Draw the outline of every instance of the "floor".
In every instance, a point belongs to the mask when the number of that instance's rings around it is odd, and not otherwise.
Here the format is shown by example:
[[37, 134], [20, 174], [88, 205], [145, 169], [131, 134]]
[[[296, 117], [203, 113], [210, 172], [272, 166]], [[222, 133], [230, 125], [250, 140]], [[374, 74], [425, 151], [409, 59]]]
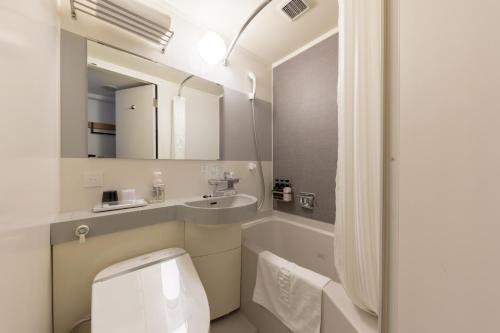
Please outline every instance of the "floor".
[[257, 330], [239, 310], [237, 310], [223, 317], [217, 319], [211, 322], [210, 333], [258, 333]]

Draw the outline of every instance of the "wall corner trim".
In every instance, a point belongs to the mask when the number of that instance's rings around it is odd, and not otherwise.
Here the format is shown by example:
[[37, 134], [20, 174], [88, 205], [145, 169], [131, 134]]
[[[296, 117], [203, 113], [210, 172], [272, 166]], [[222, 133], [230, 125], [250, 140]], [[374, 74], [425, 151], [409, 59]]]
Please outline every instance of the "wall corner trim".
[[323, 34], [309, 42], [277, 61], [272, 64], [272, 68], [274, 68], [280, 65], [312, 47], [330, 37], [338, 33], [339, 32], [338, 27], [336, 27]]

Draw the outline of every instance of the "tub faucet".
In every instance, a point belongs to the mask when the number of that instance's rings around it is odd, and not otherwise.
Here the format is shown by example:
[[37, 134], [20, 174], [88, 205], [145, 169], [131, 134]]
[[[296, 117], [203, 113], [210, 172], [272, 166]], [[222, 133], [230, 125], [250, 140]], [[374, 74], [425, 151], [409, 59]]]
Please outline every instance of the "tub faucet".
[[223, 178], [217, 179], [209, 179], [208, 184], [212, 186], [212, 197], [217, 197], [233, 195], [237, 194], [237, 190], [234, 188], [234, 184], [239, 183], [239, 178], [235, 177], [234, 172], [224, 172]]

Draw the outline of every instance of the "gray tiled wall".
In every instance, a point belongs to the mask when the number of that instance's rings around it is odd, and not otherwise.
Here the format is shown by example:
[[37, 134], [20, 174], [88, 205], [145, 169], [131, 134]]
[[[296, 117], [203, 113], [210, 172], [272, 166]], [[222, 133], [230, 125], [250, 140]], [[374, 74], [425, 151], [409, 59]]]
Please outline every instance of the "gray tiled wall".
[[[221, 160], [242, 161], [255, 160], [255, 150], [253, 138], [251, 104], [247, 94], [224, 87], [224, 95], [222, 104], [220, 133], [221, 135]], [[256, 98], [255, 103], [255, 115], [260, 157], [265, 161], [271, 161], [272, 157], [272, 104]]]
[[334, 35], [284, 63], [274, 68], [273, 75], [273, 140], [274, 178], [291, 180], [295, 194], [299, 192], [316, 192], [316, 206], [313, 211], [302, 209], [298, 204], [296, 199], [294, 203], [274, 202], [274, 209], [311, 218], [334, 224], [335, 214], [335, 183], [337, 156], [338, 131], [337, 114], [338, 36]]

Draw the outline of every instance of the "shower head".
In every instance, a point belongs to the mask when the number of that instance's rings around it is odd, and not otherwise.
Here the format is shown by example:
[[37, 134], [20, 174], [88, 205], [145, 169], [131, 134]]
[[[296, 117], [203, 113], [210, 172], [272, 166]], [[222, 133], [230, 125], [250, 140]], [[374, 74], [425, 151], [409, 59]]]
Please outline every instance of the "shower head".
[[254, 100], [256, 95], [256, 77], [255, 73], [249, 71], [248, 76], [252, 82], [252, 91], [253, 92], [249, 93], [249, 98], [250, 100]]

